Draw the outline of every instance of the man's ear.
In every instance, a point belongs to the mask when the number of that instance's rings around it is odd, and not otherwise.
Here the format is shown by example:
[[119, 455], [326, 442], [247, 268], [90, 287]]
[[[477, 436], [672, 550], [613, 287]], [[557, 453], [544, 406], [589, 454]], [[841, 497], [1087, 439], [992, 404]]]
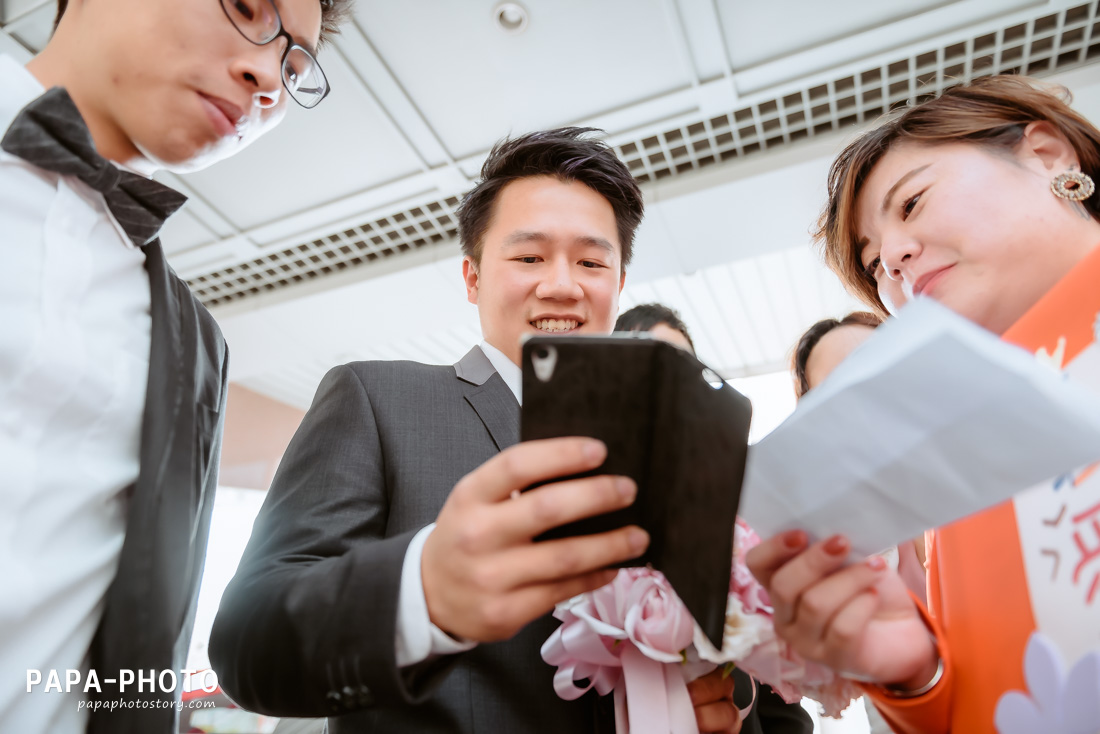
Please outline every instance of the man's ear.
[[1041, 166], [1050, 179], [1068, 170], [1080, 170], [1080, 162], [1076, 151], [1065, 136], [1052, 123], [1045, 121], [1036, 121], [1028, 124], [1025, 128], [1019, 146], [1018, 153], [1024, 157], [1025, 161], [1029, 159]]
[[476, 305], [478, 301], [479, 277], [479, 269], [472, 256], [464, 256], [462, 264], [462, 271], [467, 293], [468, 302]]
[[620, 278], [619, 291], [620, 295], [625, 285], [626, 273], [623, 271]]

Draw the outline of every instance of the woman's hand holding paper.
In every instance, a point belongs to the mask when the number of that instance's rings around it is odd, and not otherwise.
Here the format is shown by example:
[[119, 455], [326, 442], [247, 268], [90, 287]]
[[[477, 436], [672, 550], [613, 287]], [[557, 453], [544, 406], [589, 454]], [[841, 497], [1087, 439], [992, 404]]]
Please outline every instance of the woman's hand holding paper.
[[803, 657], [827, 665], [849, 677], [905, 690], [917, 690], [933, 678], [938, 664], [935, 642], [899, 576], [877, 555], [858, 564], [848, 564], [851, 547], [845, 536], [836, 536], [810, 545], [806, 533], [794, 530], [774, 536], [750, 550], [746, 564], [769, 593], [775, 612], [775, 629]]

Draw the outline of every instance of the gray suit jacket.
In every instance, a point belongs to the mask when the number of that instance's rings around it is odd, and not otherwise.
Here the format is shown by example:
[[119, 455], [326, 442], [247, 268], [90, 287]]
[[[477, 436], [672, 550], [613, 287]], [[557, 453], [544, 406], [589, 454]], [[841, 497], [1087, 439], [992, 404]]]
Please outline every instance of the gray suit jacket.
[[552, 669], [540, 659], [539, 648], [558, 623], [548, 616], [529, 625], [510, 641], [481, 645], [468, 653], [440, 658], [403, 673], [396, 667], [394, 641], [399, 582], [406, 548], [414, 533], [435, 520], [453, 486], [466, 474], [519, 439], [518, 401], [477, 347], [454, 366], [431, 366], [408, 362], [354, 363], [332, 369], [321, 383], [313, 403], [284, 456], [235, 578], [227, 589], [210, 640], [210, 656], [224, 691], [246, 708], [281, 716], [333, 716], [331, 732], [416, 732], [593, 731], [595, 711], [589, 700], [565, 702], [553, 694]]
[[246, 708], [281, 716], [331, 716], [329, 727], [333, 733], [432, 732], [612, 732], [610, 697], [601, 700], [591, 693], [572, 703], [559, 699], [552, 689], [553, 668], [542, 661], [538, 649], [559, 623], [548, 615], [530, 624], [510, 641], [480, 645], [472, 651], [427, 662], [410, 671], [398, 671], [395, 660], [395, 624], [400, 578], [406, 547], [417, 530], [434, 521], [456, 481], [519, 439], [519, 413], [517, 400], [479, 348], [475, 348], [453, 367], [401, 362], [354, 363], [333, 369], [322, 381], [313, 404], [285, 454], [236, 575], [226, 592], [210, 640], [210, 656], [224, 691]]

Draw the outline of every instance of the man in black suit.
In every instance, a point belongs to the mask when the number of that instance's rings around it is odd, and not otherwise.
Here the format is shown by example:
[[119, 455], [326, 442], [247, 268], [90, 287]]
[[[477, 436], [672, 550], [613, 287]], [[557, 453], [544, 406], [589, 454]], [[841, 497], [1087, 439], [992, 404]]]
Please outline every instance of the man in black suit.
[[[610, 333], [643, 205], [640, 191], [624, 164], [583, 129], [569, 128], [523, 136], [496, 146], [483, 167], [481, 181], [464, 199], [459, 215], [467, 298], [478, 306], [484, 340], [452, 367], [404, 362], [355, 362], [329, 371], [283, 460], [236, 575], [226, 591], [211, 637], [210, 656], [225, 692], [248, 709], [288, 716], [330, 716], [332, 733], [400, 732], [611, 731], [613, 722], [594, 693], [568, 703], [553, 693], [553, 668], [542, 661], [538, 649], [558, 624], [549, 614], [557, 602], [607, 583], [615, 574], [605, 566], [637, 556], [649, 542], [643, 530], [633, 526], [594, 536], [536, 543], [531, 540], [549, 527], [631, 504], [636, 487], [624, 478], [558, 479], [599, 467], [606, 453], [602, 444], [582, 438], [517, 444], [521, 338], [529, 333]], [[740, 729], [730, 696], [732, 685], [717, 672], [692, 686], [697, 718], [707, 732]], [[522, 495], [519, 490], [543, 481], [550, 482]]]
[[[179, 699], [213, 503], [226, 391], [227, 349], [215, 322], [168, 265], [157, 236], [163, 221], [183, 204], [183, 196], [147, 178], [154, 169], [193, 170], [234, 153], [282, 118], [290, 96], [306, 105], [320, 100], [312, 52], [325, 29], [329, 34], [348, 0], [270, 0], [179, 2], [136, 0], [60, 0], [56, 33], [42, 52], [25, 66], [0, 55], [0, 231], [5, 246], [0, 276], [0, 497], [3, 501], [0, 571], [5, 583], [0, 620], [0, 731], [24, 734], [169, 734], [177, 729]], [[285, 72], [288, 56], [297, 75]]]

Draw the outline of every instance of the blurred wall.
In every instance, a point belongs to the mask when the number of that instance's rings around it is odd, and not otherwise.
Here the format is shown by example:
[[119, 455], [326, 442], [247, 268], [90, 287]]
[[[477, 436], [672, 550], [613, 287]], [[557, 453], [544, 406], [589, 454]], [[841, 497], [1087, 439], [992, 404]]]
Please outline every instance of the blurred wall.
[[304, 415], [303, 411], [234, 383], [229, 386], [223, 447], [219, 479], [219, 485], [252, 489], [267, 490], [287, 446]]

